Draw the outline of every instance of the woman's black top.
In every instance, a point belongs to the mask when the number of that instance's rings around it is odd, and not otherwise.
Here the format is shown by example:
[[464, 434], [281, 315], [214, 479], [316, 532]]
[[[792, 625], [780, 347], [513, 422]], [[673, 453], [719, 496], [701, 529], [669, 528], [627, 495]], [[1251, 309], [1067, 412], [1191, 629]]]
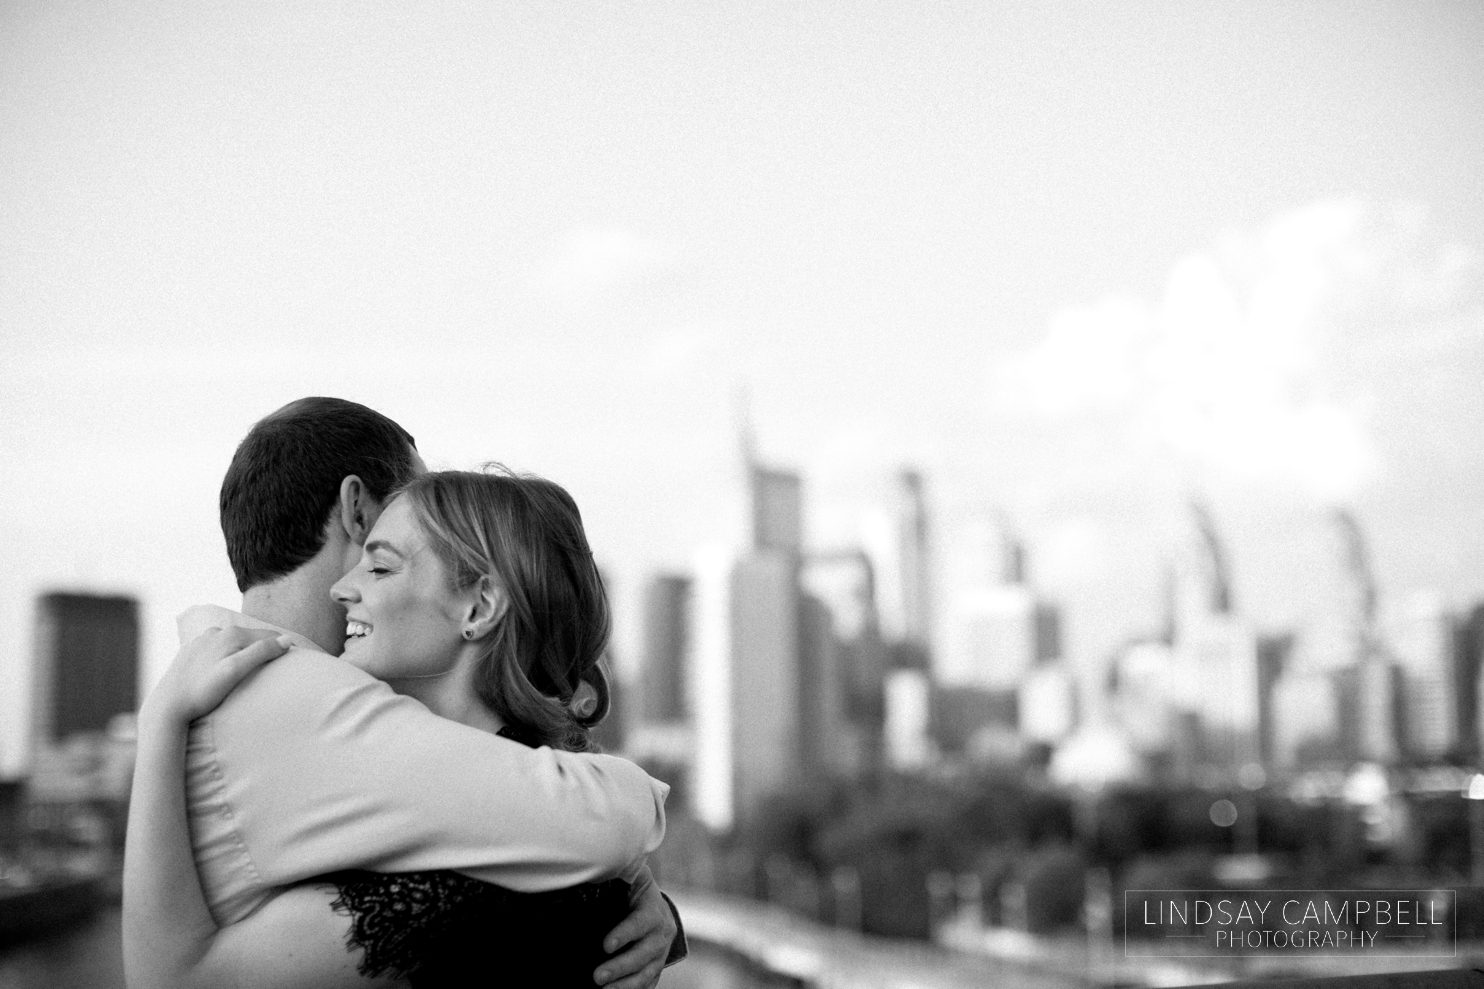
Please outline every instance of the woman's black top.
[[[619, 879], [543, 893], [520, 893], [449, 871], [379, 873], [355, 870], [321, 877], [339, 890], [332, 907], [352, 918], [346, 945], [365, 952], [358, 968], [362, 975], [405, 977], [415, 989], [442, 989], [454, 987], [567, 987], [593, 989], [593, 972], [606, 957], [601, 939], [629, 914], [629, 885]], [[500, 733], [527, 742], [509, 730]]]

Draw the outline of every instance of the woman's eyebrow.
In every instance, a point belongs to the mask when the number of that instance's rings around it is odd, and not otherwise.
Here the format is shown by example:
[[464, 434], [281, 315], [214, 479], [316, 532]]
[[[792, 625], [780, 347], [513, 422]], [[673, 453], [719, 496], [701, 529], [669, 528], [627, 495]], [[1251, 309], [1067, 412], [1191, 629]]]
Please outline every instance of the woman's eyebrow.
[[384, 551], [400, 557], [405, 555], [388, 541], [381, 539], [377, 539], [369, 542], [364, 546], [364, 551], [368, 553], [380, 551]]

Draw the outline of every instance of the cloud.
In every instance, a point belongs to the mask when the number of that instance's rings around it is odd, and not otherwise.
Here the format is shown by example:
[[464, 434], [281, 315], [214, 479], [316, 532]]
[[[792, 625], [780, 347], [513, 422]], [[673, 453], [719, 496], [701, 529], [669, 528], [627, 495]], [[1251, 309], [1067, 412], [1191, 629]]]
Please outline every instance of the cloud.
[[1425, 212], [1409, 207], [1374, 209], [1352, 201], [1331, 201], [1279, 216], [1259, 230], [1230, 232], [1209, 250], [1180, 259], [1171, 269], [1162, 298], [1153, 304], [1117, 297], [1056, 313], [1041, 343], [996, 373], [995, 388], [1002, 406], [1049, 421], [1095, 418], [1122, 422], [1130, 443], [1159, 450], [1180, 465], [1222, 480], [1294, 486], [1328, 502], [1352, 497], [1379, 466], [1379, 453], [1366, 419], [1368, 394], [1389, 386], [1385, 356], [1392, 348], [1414, 346], [1421, 326], [1472, 301], [1477, 292], [1480, 259], [1476, 250], [1432, 241]]
[[643, 350], [644, 360], [641, 369], [650, 380], [663, 381], [695, 376], [712, 355], [711, 333], [707, 328], [700, 326], [687, 326], [652, 334]]
[[1152, 327], [1149, 312], [1135, 300], [1111, 298], [1093, 306], [1064, 309], [1053, 316], [1043, 343], [1015, 363], [999, 383], [1002, 401], [1027, 408], [1039, 414], [1055, 418], [1077, 415], [1092, 411], [1111, 411], [1127, 407], [1139, 378]]

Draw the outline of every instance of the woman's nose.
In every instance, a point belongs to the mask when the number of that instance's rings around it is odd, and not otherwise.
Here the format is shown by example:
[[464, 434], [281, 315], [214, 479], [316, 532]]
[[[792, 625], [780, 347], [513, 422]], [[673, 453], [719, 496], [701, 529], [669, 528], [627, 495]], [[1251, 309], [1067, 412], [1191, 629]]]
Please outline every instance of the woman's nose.
[[350, 603], [358, 599], [358, 595], [352, 585], [346, 578], [343, 578], [330, 588], [330, 594], [333, 600], [343, 605]]

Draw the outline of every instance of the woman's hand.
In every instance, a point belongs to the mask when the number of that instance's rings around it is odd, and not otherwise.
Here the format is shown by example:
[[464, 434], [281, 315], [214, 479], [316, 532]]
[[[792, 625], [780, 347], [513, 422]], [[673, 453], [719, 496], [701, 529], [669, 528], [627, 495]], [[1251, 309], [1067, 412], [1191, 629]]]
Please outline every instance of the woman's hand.
[[236, 686], [257, 669], [286, 652], [291, 644], [286, 636], [267, 630], [233, 627], [226, 629], [210, 628], [182, 647], [149, 700], [157, 715], [178, 723], [188, 723], [214, 710]]
[[[677, 953], [674, 942], [679, 929], [676, 914], [655, 883], [649, 868], [645, 865], [632, 885], [630, 896], [631, 913], [604, 938], [604, 950], [611, 955], [594, 973], [594, 983], [606, 989], [654, 989], [665, 965], [684, 958], [687, 950], [682, 939]], [[615, 954], [626, 946], [622, 954]]]

